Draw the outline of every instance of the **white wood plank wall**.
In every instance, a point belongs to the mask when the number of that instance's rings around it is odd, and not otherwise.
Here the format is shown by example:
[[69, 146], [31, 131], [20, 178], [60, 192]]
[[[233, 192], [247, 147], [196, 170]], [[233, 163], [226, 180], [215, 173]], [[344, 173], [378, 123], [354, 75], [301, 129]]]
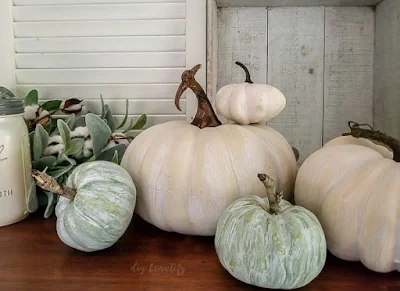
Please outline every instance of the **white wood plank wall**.
[[[129, 114], [134, 118], [145, 112], [150, 117], [147, 127], [165, 121], [186, 119], [186, 99], [181, 101], [182, 113], [174, 107], [173, 98], [180, 82], [180, 76], [186, 68], [188, 57], [186, 41], [187, 35], [187, 0], [117, 0], [14, 0], [12, 10], [14, 31], [15, 75], [17, 94], [24, 95], [32, 89], [38, 89], [41, 100], [76, 97], [85, 100], [89, 109], [96, 113], [100, 112], [99, 97], [101, 93], [116, 115], [123, 115], [125, 111], [125, 99], [130, 99]], [[196, 62], [196, 52], [190, 52], [191, 58]]]
[[373, 78], [374, 66], [373, 62], [374, 50], [374, 10], [368, 7], [282, 7], [231, 7], [229, 8], [219, 8], [218, 37], [219, 46], [218, 57], [218, 75], [217, 90], [228, 83], [244, 81], [244, 73], [233, 66], [235, 61], [241, 61], [249, 65], [255, 82], [270, 84], [280, 89], [286, 96], [288, 103], [282, 114], [270, 122], [271, 126], [279, 130], [291, 144], [299, 149], [301, 154], [300, 163], [331, 138], [339, 136], [346, 131], [347, 121], [353, 119], [359, 122], [373, 122]]
[[386, 0], [377, 6], [376, 13], [376, 40], [375, 63], [375, 85], [374, 108], [374, 123], [376, 128], [397, 138], [400, 138], [400, 1], [396, 0]]

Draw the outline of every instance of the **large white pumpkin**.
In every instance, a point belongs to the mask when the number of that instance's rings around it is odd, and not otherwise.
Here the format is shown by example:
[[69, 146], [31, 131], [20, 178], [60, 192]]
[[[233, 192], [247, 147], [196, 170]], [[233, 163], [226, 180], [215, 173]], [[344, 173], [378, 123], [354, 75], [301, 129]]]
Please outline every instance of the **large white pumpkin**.
[[68, 178], [66, 186], [76, 191], [76, 195], [73, 200], [68, 199], [64, 197], [60, 197], [56, 207], [57, 225], [57, 233], [61, 240], [70, 247], [87, 252], [91, 252], [104, 249], [109, 247], [116, 243], [119, 238], [124, 234], [132, 219], [136, 200], [136, 189], [131, 177], [123, 168], [114, 163], [103, 161], [95, 161], [97, 162], [85, 163], [77, 167]]
[[[244, 126], [233, 124], [220, 125], [211, 106], [204, 110], [208, 105], [204, 92], [194, 80], [194, 75], [200, 67], [196, 67], [192, 70], [185, 72], [182, 77], [184, 81], [178, 91], [177, 100], [184, 90], [187, 82], [198, 95], [199, 101], [199, 109], [194, 120], [197, 126], [183, 122], [173, 121], [151, 127], [135, 138], [126, 151], [121, 164], [132, 176], [137, 186], [138, 196], [136, 212], [145, 220], [163, 230], [196, 235], [215, 235], [218, 219], [225, 208], [238, 198], [256, 194], [265, 195], [263, 188], [257, 179], [257, 174], [261, 172], [266, 173], [277, 181], [277, 189], [285, 191], [286, 199], [291, 199], [297, 170], [296, 161], [292, 149], [283, 136], [271, 128], [264, 125]], [[214, 127], [207, 127], [211, 121]]]
[[276, 88], [266, 84], [254, 84], [251, 80], [249, 70], [242, 64], [236, 61], [236, 64], [242, 67], [246, 73], [246, 82], [239, 84], [232, 84], [222, 87], [218, 92], [216, 96], [216, 106], [217, 112], [227, 119], [242, 125], [246, 125], [260, 123], [264, 124], [268, 121], [280, 114], [286, 105], [286, 97]]
[[[313, 212], [319, 219], [326, 234], [328, 249], [336, 256], [342, 259], [352, 261], [360, 261], [369, 269], [380, 272], [400, 271], [400, 165], [393, 160], [393, 153], [385, 147], [377, 145], [366, 139], [349, 136], [334, 139], [308, 158], [301, 167], [296, 181], [295, 194], [295, 202]], [[351, 124], [352, 134], [358, 137], [364, 136], [383, 137], [381, 133], [359, 128], [358, 124]]]

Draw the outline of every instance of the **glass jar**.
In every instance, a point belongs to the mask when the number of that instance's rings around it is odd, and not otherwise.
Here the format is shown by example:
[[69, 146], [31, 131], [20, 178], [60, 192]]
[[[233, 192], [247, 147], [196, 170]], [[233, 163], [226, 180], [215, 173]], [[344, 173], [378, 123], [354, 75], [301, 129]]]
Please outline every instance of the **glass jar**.
[[29, 208], [34, 211], [37, 203], [35, 192], [35, 184], [32, 175], [30, 144], [28, 130], [23, 118], [24, 106], [23, 101], [16, 98], [6, 97], [0, 94], [0, 226], [4, 226], [23, 220], [29, 213]]

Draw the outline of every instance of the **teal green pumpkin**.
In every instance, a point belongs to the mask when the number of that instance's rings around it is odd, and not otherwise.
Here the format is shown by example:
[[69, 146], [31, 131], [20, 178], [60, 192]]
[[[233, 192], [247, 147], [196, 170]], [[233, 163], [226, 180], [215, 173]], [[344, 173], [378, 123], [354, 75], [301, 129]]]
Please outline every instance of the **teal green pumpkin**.
[[260, 173], [259, 177], [267, 189], [268, 198], [261, 198], [257, 196], [241, 198], [237, 200], [226, 209], [221, 216], [218, 223], [215, 240], [215, 245], [218, 257], [224, 268], [237, 279], [246, 283], [260, 287], [276, 289], [295, 289], [306, 285], [319, 275], [325, 264], [326, 258], [326, 243], [324, 233], [316, 216], [309, 211], [299, 206], [295, 206], [282, 199], [282, 193], [276, 195], [274, 183], [270, 177]]
[[124, 234], [132, 219], [136, 201], [136, 189], [131, 177], [126, 170], [114, 163], [103, 161], [97, 161], [89, 163], [84, 163], [77, 167], [68, 178], [66, 186], [76, 191], [75, 197], [71, 200], [61, 196], [56, 206], [57, 226], [57, 232], [61, 240], [70, 247], [87, 252], [91, 252], [104, 249], [109, 247], [116, 243], [119, 238]]

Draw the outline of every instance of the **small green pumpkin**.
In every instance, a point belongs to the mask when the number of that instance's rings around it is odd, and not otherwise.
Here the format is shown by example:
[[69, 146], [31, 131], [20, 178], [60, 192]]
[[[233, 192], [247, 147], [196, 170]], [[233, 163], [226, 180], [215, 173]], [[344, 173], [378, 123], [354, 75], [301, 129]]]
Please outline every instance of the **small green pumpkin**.
[[60, 197], [56, 207], [57, 225], [57, 232], [59, 237], [66, 245], [79, 250], [87, 252], [91, 252], [104, 249], [109, 247], [116, 243], [120, 237], [124, 234], [132, 219], [136, 201], [136, 189], [132, 179], [126, 170], [114, 163], [103, 161], [96, 161], [94, 162], [81, 164], [72, 172], [67, 181], [67, 187], [76, 190], [76, 194], [73, 200], [64, 197]]
[[294, 206], [290, 203], [282, 199], [282, 193], [276, 194], [273, 179], [260, 173], [259, 177], [267, 189], [268, 198], [261, 198], [257, 196], [241, 198], [237, 200], [226, 209], [221, 216], [217, 226], [215, 245], [219, 260], [226, 270], [237, 279], [246, 283], [260, 287], [276, 289], [295, 289], [306, 285], [318, 276], [325, 264], [326, 258], [326, 243], [324, 233], [318, 220], [311, 212], [299, 206]]

